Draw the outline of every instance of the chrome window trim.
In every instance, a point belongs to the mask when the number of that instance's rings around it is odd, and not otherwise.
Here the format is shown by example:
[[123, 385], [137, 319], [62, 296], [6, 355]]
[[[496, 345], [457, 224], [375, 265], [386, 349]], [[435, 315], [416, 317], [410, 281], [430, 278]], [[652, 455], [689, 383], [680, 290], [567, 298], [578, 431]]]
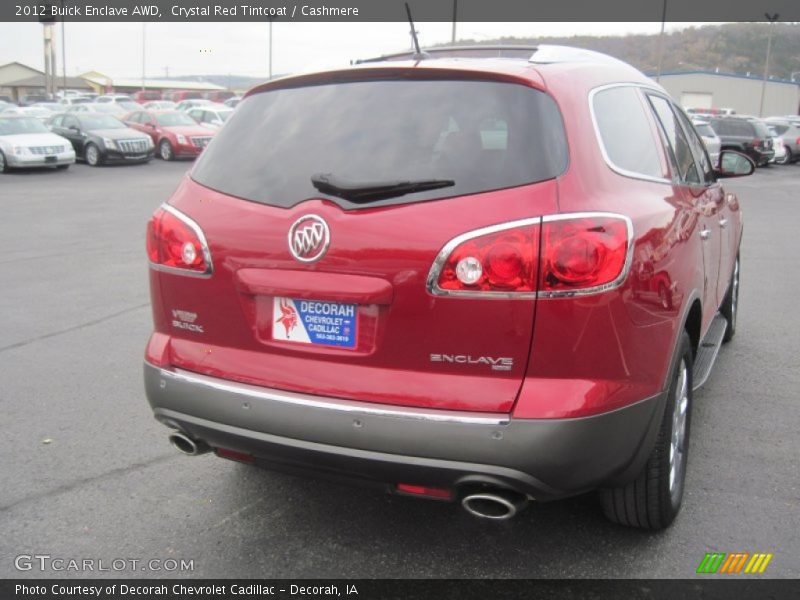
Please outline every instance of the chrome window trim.
[[148, 259], [149, 267], [156, 271], [191, 277], [202, 278], [210, 278], [213, 273], [213, 265], [210, 250], [205, 236], [199, 225], [192, 219], [177, 209], [167, 203], [163, 203], [160, 208], [170, 213], [192, 229], [197, 236], [201, 243], [203, 256], [207, 267], [204, 272], [200, 272], [163, 265], [154, 263]]
[[510, 415], [503, 413], [478, 413], [374, 404], [366, 402], [319, 396], [251, 385], [212, 377], [178, 369], [168, 370], [152, 365], [158, 370], [159, 374], [167, 383], [171, 380], [255, 399], [352, 414], [426, 421], [458, 423], [476, 425], [504, 426], [510, 424]]
[[[483, 299], [511, 299], [562, 298], [595, 295], [621, 286], [628, 276], [633, 260], [633, 222], [628, 216], [617, 213], [597, 211], [558, 214], [518, 220], [494, 225], [467, 232], [456, 237], [447, 242], [437, 255], [428, 274], [426, 285], [427, 290], [431, 295], [445, 297], [461, 297]], [[625, 222], [627, 234], [627, 248], [625, 261], [619, 275], [615, 280], [599, 286], [577, 290], [522, 292], [493, 292], [445, 290], [438, 286], [438, 278], [447, 259], [455, 248], [462, 243], [476, 237], [522, 226], [535, 225], [561, 220], [587, 218], [602, 217], [619, 219]]]
[[[596, 112], [594, 106], [594, 99], [595, 95], [603, 91], [616, 88], [635, 88], [639, 90], [640, 101], [644, 99], [641, 96], [642, 90], [646, 90], [658, 93], [663, 94], [658, 88], [639, 83], [616, 83], [599, 86], [590, 90], [588, 97], [589, 108], [596, 140], [602, 156], [608, 167], [613, 171], [620, 175], [630, 178], [657, 183], [673, 185], [672, 179], [661, 177], [656, 177], [645, 174], [627, 170], [615, 164], [608, 154], [607, 150], [604, 144], [597, 120]], [[645, 108], [643, 105], [643, 112]]]

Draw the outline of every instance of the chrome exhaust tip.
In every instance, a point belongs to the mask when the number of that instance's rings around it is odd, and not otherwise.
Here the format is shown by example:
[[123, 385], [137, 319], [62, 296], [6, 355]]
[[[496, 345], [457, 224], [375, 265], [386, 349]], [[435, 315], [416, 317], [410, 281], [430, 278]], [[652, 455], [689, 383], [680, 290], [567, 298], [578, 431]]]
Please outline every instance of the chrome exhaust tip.
[[172, 446], [185, 455], [196, 456], [210, 451], [209, 446], [203, 442], [198, 440], [194, 440], [183, 433], [179, 431], [175, 431], [169, 434], [168, 438]]
[[497, 491], [471, 494], [464, 497], [461, 503], [463, 508], [475, 517], [499, 521], [511, 519], [528, 505], [528, 498], [521, 494], [508, 490], [499, 490]]

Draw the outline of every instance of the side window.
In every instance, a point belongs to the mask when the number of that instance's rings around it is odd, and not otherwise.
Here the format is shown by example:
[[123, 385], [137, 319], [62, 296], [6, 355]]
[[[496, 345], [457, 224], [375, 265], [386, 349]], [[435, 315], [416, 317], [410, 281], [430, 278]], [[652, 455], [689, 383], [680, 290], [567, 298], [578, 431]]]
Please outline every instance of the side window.
[[660, 179], [665, 177], [657, 149], [657, 141], [654, 136], [637, 88], [631, 87], [615, 87], [595, 92], [592, 102], [593, 113], [601, 144], [605, 155], [612, 166], [629, 174], [646, 176]]
[[696, 161], [700, 167], [703, 180], [707, 183], [714, 182], [716, 179], [713, 172], [713, 166], [707, 152], [704, 144], [697, 131], [691, 123], [686, 115], [676, 105], [672, 104], [672, 107], [680, 122], [687, 137]]
[[55, 116], [51, 121], [50, 125], [53, 127], [60, 127], [62, 126], [63, 116]]
[[789, 127], [785, 125], [778, 124], [774, 124], [771, 126], [773, 126], [775, 130], [778, 135], [782, 135], [786, 133], [788, 131]]
[[63, 128], [79, 128], [78, 122], [76, 118], [71, 116], [65, 116], [63, 120]]
[[680, 180], [690, 184], [702, 184], [702, 179], [700, 175], [689, 143], [678, 121], [677, 117], [670, 107], [670, 103], [664, 98], [659, 96], [648, 95], [649, 100], [662, 127], [671, 148], [672, 155]]

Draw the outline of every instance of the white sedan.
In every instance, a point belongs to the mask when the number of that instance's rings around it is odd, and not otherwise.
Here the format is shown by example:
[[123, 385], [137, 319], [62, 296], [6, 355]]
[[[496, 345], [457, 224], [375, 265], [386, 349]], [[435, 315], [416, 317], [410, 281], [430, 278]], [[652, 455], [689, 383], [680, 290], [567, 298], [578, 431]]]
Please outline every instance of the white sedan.
[[75, 153], [70, 141], [49, 131], [45, 125], [36, 118], [21, 116], [7, 116], [0, 115], [0, 173], [5, 172], [12, 168], [23, 168], [52, 166], [64, 169], [75, 162]]

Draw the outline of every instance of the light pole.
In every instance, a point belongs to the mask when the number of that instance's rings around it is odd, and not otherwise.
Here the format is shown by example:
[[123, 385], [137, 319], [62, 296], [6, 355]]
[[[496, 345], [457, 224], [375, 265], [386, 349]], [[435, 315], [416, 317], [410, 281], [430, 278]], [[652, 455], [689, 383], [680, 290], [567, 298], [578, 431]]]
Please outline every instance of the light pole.
[[268, 72], [269, 78], [271, 81], [273, 75], [272, 64], [272, 59], [273, 37], [273, 18], [268, 18], [269, 26], [269, 37], [268, 60]]
[[662, 11], [661, 28], [658, 43], [657, 73], [656, 80], [659, 84], [662, 69], [663, 53], [663, 41], [665, 28], [665, 24], [667, 5], [667, 0], [663, 0]]
[[766, 18], [770, 23], [769, 28], [768, 43], [765, 64], [764, 78], [763, 78], [760, 102], [759, 117], [763, 117], [764, 104], [766, 88], [769, 75], [769, 71], [771, 51], [772, 39], [775, 22], [779, 19], [779, 14], [775, 13], [771, 15], [768, 13], [764, 13]]
[[[66, 11], [65, 11], [61, 18], [61, 31], [62, 53], [62, 87], [64, 96], [66, 96], [67, 85], [66, 62], [65, 39], [65, 17]], [[66, 8], [66, 0], [62, 0], [62, 7]]]
[[146, 24], [144, 21], [142, 24], [142, 80], [141, 89], [144, 93], [146, 85], [145, 79], [146, 61]]
[[456, 34], [457, 12], [457, 0], [453, 0], [453, 11], [452, 26], [452, 30], [451, 43], [455, 45], [456, 39]]

